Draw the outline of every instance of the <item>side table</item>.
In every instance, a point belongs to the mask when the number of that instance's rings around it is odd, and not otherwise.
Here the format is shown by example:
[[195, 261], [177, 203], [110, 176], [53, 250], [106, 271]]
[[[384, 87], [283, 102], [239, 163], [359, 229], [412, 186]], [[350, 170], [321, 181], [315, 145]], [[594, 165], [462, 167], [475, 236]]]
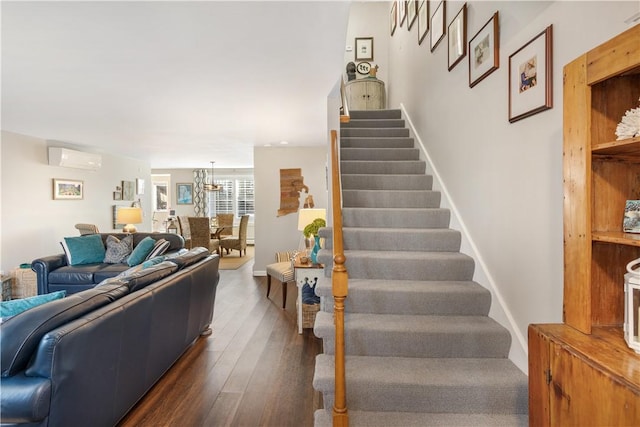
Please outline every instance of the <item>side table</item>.
[[297, 309], [297, 317], [298, 333], [302, 335], [303, 329], [303, 315], [302, 292], [302, 288], [305, 283], [305, 280], [312, 283], [318, 279], [323, 273], [324, 264], [314, 264], [310, 262], [306, 264], [301, 264], [297, 256], [294, 262], [294, 275], [298, 291], [296, 307]]

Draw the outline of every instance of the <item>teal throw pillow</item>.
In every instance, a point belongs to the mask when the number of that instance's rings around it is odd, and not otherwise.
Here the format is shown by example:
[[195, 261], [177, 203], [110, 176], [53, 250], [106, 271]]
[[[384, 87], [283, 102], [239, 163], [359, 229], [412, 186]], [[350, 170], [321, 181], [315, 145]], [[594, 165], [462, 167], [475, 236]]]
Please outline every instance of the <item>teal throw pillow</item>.
[[100, 235], [98, 234], [94, 234], [76, 237], [65, 237], [62, 243], [63, 248], [67, 258], [67, 263], [70, 265], [78, 265], [96, 263], [102, 263], [105, 257], [105, 248]]
[[66, 291], [62, 290], [47, 294], [40, 295], [19, 299], [0, 302], [0, 318], [11, 317], [29, 309], [46, 303], [55, 300], [60, 299], [65, 297]]
[[142, 263], [153, 249], [156, 242], [153, 238], [149, 237], [145, 237], [142, 241], [140, 241], [131, 254], [126, 262], [130, 266], [134, 266]]
[[165, 256], [159, 256], [148, 259], [141, 264], [143, 269], [151, 267], [164, 261], [165, 260]]

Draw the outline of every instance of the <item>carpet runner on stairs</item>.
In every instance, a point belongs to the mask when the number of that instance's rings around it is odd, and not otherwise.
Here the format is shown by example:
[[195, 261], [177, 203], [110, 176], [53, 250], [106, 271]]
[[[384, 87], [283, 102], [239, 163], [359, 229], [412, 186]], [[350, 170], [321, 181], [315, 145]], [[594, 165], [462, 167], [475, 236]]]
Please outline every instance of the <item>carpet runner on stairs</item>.
[[[491, 300], [490, 292], [472, 280], [475, 268], [473, 259], [460, 252], [461, 233], [449, 228], [450, 211], [440, 208], [440, 193], [432, 190], [432, 177], [425, 174], [426, 166], [398, 110], [351, 111], [351, 122], [341, 126], [341, 166], [343, 193], [343, 228], [346, 265], [349, 276], [349, 295], [345, 303], [345, 334], [347, 402], [351, 426], [524, 426], [528, 424], [528, 379], [508, 358], [511, 339], [509, 332], [488, 316]], [[324, 408], [315, 413], [315, 427], [331, 426], [334, 391], [334, 347], [333, 302], [331, 294], [332, 236], [330, 227], [320, 230], [327, 243], [319, 254], [319, 261], [325, 264], [326, 276], [319, 281], [315, 292], [322, 297], [322, 309], [316, 316], [314, 333], [323, 340], [324, 353], [317, 356], [313, 387], [323, 394]]]

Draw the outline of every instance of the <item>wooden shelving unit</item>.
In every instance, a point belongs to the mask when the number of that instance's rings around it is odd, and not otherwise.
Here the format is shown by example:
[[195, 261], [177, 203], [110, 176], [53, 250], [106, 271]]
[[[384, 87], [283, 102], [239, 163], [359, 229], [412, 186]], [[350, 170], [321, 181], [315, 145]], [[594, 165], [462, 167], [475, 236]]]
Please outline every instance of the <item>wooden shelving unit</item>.
[[615, 129], [627, 109], [638, 107], [640, 95], [640, 24], [584, 54], [564, 67], [564, 147], [563, 151], [564, 187], [564, 280], [563, 325], [531, 325], [529, 331], [530, 425], [637, 425], [640, 421], [640, 357], [626, 346], [622, 333], [624, 317], [624, 275], [627, 262], [640, 257], [640, 235], [621, 232], [626, 200], [640, 199], [640, 137], [616, 141]]

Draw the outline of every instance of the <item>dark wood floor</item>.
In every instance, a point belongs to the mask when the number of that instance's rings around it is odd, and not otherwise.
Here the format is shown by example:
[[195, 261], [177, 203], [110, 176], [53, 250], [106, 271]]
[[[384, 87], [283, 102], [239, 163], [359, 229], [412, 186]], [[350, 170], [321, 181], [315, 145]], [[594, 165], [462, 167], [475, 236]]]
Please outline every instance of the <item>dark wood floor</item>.
[[281, 285], [275, 280], [270, 297], [266, 299], [266, 277], [252, 277], [252, 261], [236, 270], [222, 270], [216, 297], [212, 336], [199, 338], [126, 417], [118, 424], [122, 427], [159, 426], [272, 426], [276, 427], [293, 426], [297, 427], [313, 426], [313, 412], [321, 406], [321, 396], [311, 388], [316, 355], [321, 351], [322, 342], [314, 336], [312, 329], [304, 329], [302, 336], [297, 333], [295, 304], [297, 293], [296, 284], [289, 284], [287, 308], [283, 311]]

